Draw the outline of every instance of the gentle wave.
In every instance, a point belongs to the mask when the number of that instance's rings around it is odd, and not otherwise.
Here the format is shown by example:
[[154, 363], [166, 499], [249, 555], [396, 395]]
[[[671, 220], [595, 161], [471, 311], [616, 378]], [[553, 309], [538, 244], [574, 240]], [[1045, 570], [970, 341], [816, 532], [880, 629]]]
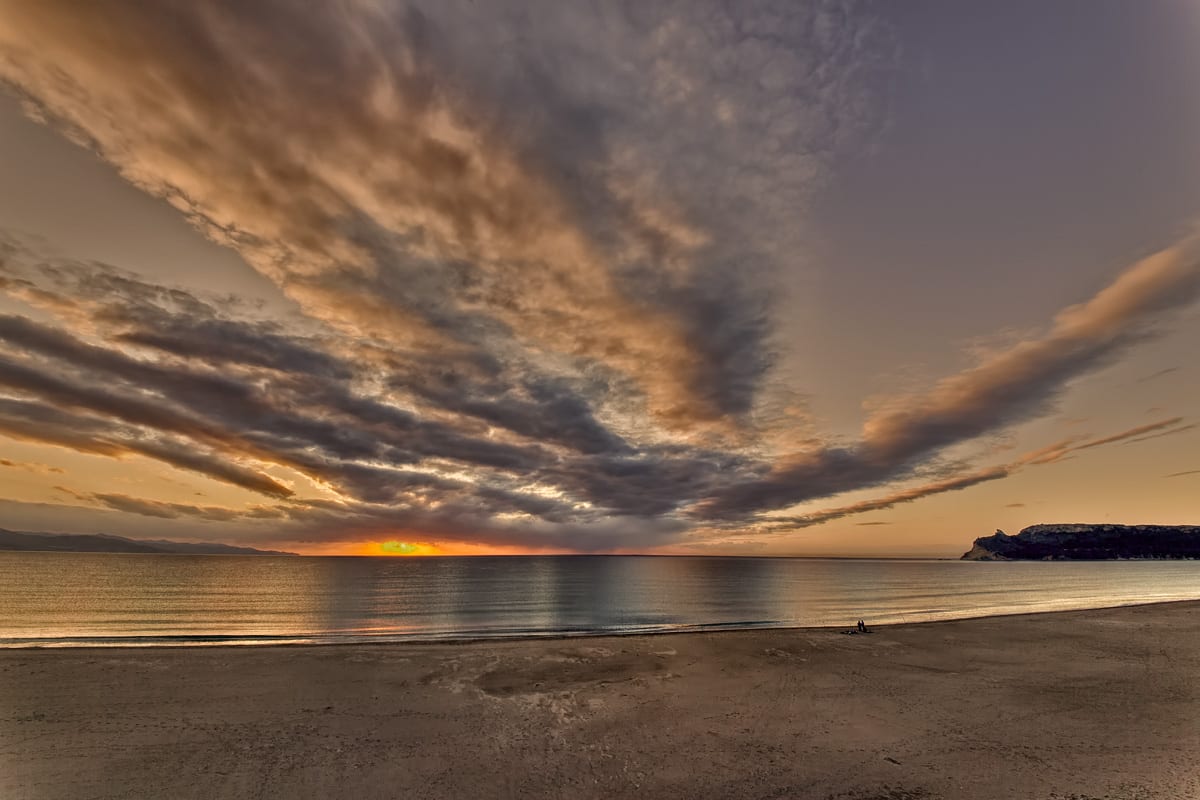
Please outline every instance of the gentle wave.
[[863, 617], [871, 624], [918, 622], [1200, 598], [1200, 562], [1041, 562], [990, 564], [948, 561], [833, 560], [693, 557], [577, 556], [394, 559], [245, 557], [35, 553], [0, 553], [0, 647], [119, 647], [377, 643], [661, 633], [749, 628], [846, 626]]

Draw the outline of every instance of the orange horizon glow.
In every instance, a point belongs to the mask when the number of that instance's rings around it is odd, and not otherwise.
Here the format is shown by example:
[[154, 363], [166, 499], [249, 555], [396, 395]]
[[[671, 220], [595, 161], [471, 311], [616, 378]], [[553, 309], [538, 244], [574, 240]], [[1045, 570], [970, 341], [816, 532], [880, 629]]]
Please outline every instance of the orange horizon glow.
[[339, 556], [363, 556], [405, 558], [416, 558], [434, 556], [485, 556], [508, 555], [538, 555], [567, 554], [574, 551], [563, 549], [549, 549], [475, 543], [427, 541], [403, 539], [374, 540], [334, 543], [324, 546], [315, 546], [311, 543], [299, 543], [295, 546], [284, 548], [303, 555]]

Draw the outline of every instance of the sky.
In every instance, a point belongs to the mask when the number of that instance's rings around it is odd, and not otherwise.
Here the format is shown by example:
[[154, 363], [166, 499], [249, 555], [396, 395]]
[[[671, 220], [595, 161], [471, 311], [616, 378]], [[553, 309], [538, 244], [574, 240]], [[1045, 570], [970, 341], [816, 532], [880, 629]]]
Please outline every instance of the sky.
[[1200, 523], [1200, 485], [1200, 310], [1200, 5], [1185, 0], [1024, 2], [427, 2], [349, 0], [300, 6], [280, 0], [145, 3], [0, 0], [0, 527], [233, 543], [308, 553], [402, 555], [561, 552], [955, 557], [992, 530], [1055, 522]]

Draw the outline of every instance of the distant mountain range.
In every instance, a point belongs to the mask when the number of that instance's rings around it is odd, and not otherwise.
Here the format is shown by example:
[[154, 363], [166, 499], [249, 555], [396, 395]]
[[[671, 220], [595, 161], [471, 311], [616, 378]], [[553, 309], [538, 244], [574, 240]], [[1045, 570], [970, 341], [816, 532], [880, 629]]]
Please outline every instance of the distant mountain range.
[[105, 534], [70, 534], [23, 532], [0, 529], [0, 551], [82, 552], [105, 553], [203, 554], [262, 555], [297, 555], [289, 552], [262, 550], [216, 543], [187, 543], [164, 540], [138, 540]]
[[976, 539], [971, 550], [962, 556], [962, 560], [993, 561], [1024, 560], [1106, 560], [1129, 559], [1200, 559], [1200, 526], [1128, 525], [1100, 524], [1044, 524], [1027, 527], [1013, 537], [999, 530], [993, 535]]

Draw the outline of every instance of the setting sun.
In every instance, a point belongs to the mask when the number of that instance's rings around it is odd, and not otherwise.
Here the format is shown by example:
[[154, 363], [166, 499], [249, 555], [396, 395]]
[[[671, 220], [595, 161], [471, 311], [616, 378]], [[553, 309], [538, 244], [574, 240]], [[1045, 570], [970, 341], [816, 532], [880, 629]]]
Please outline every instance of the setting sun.
[[370, 555], [407, 556], [424, 556], [441, 554], [439, 548], [432, 544], [419, 542], [405, 542], [392, 540], [376, 543], [369, 543]]

